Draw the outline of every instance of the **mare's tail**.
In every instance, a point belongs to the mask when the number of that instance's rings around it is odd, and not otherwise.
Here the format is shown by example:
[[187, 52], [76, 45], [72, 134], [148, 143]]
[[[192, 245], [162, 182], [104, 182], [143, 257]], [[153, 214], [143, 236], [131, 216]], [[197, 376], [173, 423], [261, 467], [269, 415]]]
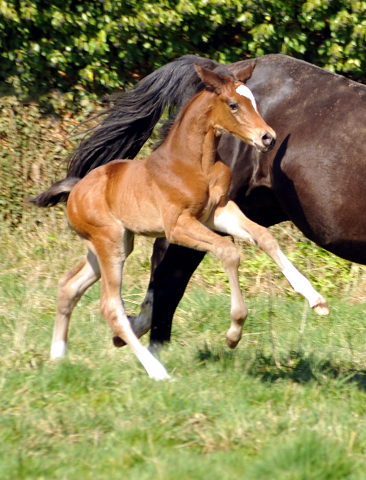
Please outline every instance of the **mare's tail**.
[[74, 187], [80, 180], [80, 178], [68, 177], [53, 184], [48, 190], [33, 198], [28, 201], [38, 207], [50, 207], [55, 205], [60, 202], [66, 202], [71, 191]]
[[191, 55], [180, 58], [160, 68], [143, 79], [130, 91], [121, 95], [114, 106], [100, 115], [106, 114], [104, 119], [96, 126], [87, 131], [87, 135], [68, 159], [67, 177], [84, 177], [90, 170], [116, 159], [134, 158], [146, 141], [151, 135], [154, 128], [166, 108], [168, 108], [170, 114], [179, 109], [197, 90], [201, 82], [194, 68], [194, 64], [198, 63], [207, 68], [212, 69], [219, 65], [211, 60]]

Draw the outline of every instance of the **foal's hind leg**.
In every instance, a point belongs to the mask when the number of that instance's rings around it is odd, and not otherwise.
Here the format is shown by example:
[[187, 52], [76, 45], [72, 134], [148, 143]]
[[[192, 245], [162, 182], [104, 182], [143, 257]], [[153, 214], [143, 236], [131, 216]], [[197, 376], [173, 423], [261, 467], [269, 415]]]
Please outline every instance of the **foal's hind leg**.
[[216, 230], [245, 240], [255, 244], [271, 257], [280, 269], [294, 289], [298, 293], [305, 297], [317, 315], [325, 315], [329, 314], [329, 309], [325, 300], [312, 286], [310, 282], [298, 271], [281, 251], [277, 242], [266, 228], [254, 223], [245, 216], [234, 202], [228, 201], [226, 205], [222, 207], [217, 207], [208, 225]]
[[115, 336], [120, 338], [131, 348], [133, 352], [138, 358], [151, 378], [160, 379], [170, 378], [163, 365], [157, 360], [153, 356], [140, 342], [133, 331], [125, 311], [121, 295], [122, 280], [123, 268], [125, 260], [131, 250], [127, 246], [131, 244], [132, 233], [122, 228], [120, 224], [116, 225], [110, 225], [106, 228], [100, 228], [93, 236], [90, 241], [97, 254], [101, 270], [102, 285], [101, 300], [101, 312], [107, 321]]
[[67, 339], [67, 335], [70, 318], [73, 310], [78, 301], [86, 290], [100, 278], [100, 271], [98, 262], [94, 253], [89, 250], [87, 256], [76, 266], [69, 272], [63, 275], [59, 282], [57, 308], [56, 318], [54, 328], [51, 349], [51, 359], [63, 357], [66, 353]]
[[[162, 247], [163, 248], [159, 249], [155, 245], [160, 243], [159, 240], [166, 243], [168, 246], [168, 243], [165, 238], [158, 238], [154, 245], [154, 252], [151, 258], [151, 262], [152, 272], [149, 287], [144, 300], [141, 306], [140, 314], [136, 317], [132, 316], [128, 316], [131, 326], [136, 336], [139, 338], [146, 334], [150, 330], [151, 324], [152, 313], [153, 295], [152, 283], [153, 279], [153, 273], [159, 261], [164, 255], [166, 248]], [[119, 336], [113, 337], [113, 342], [114, 346], [119, 348], [125, 346], [126, 344]], [[158, 250], [162, 253], [159, 256], [159, 260], [156, 260], [154, 256]], [[126, 258], [128, 255], [126, 253]]]

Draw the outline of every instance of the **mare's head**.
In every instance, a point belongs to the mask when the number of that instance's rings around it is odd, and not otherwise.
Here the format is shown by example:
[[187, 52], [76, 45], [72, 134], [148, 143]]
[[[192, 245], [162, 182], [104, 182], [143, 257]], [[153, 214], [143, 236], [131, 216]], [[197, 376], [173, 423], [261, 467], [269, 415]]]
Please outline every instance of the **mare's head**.
[[197, 64], [195, 66], [197, 73], [205, 85], [207, 90], [215, 94], [213, 109], [214, 126], [217, 132], [225, 131], [237, 137], [247, 143], [254, 146], [259, 151], [263, 153], [267, 152], [275, 146], [276, 135], [273, 129], [269, 127], [260, 115], [258, 111], [255, 99], [252, 93], [245, 83], [251, 76], [256, 62], [250, 62], [247, 66], [235, 75], [225, 67], [221, 66], [212, 71]]

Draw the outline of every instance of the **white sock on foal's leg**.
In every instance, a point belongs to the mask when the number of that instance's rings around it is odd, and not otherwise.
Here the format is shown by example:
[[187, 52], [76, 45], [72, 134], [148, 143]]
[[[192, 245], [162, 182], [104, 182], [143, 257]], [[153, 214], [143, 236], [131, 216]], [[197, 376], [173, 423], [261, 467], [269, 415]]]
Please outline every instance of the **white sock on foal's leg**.
[[52, 343], [50, 354], [51, 359], [55, 359], [64, 357], [66, 354], [67, 348], [67, 344], [65, 341], [61, 340], [53, 344]]
[[165, 368], [150, 352], [147, 348], [143, 347], [143, 349], [136, 354], [141, 363], [144, 367], [148, 374], [150, 378], [152, 378], [156, 380], [160, 380], [169, 379], [170, 377], [167, 372]]
[[[306, 298], [312, 308], [320, 303], [326, 303], [322, 296], [315, 290], [311, 284], [294, 266], [286, 257], [281, 250], [278, 250], [278, 254], [280, 258], [281, 262], [284, 267], [282, 272], [292, 286], [296, 292], [300, 294]], [[325, 311], [320, 314], [325, 314], [330, 313]]]

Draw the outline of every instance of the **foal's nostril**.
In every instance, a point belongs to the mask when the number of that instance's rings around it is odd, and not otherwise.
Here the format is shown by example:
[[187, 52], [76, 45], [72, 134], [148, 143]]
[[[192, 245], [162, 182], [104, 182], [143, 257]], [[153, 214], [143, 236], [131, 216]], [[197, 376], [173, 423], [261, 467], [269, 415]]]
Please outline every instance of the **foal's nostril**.
[[263, 145], [264, 145], [267, 147], [273, 147], [275, 144], [275, 139], [271, 134], [267, 133], [263, 135], [262, 140]]

